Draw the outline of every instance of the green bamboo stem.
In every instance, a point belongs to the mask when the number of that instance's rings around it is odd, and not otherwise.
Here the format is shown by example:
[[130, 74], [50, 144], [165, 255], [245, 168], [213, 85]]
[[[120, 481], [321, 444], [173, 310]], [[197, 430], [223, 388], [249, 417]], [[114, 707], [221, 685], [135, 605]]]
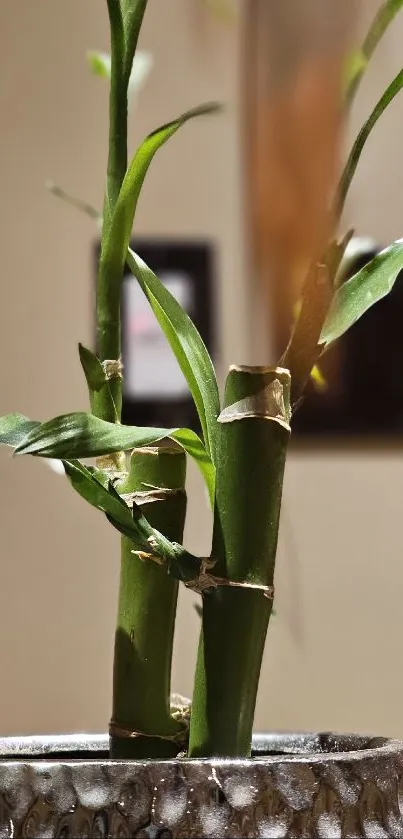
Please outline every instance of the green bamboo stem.
[[125, 61], [125, 76], [128, 84], [129, 82], [133, 64], [133, 60], [136, 52], [138, 39], [146, 9], [148, 0], [121, 0], [122, 4], [125, 29], [125, 40], [126, 44]]
[[[97, 308], [97, 344], [100, 361], [120, 359], [121, 349], [121, 276], [115, 276], [115, 268], [105, 254], [104, 244], [107, 238], [113, 213], [127, 169], [128, 159], [127, 139], [128, 131], [128, 87], [131, 68], [138, 36], [147, 0], [133, 0], [129, 5], [135, 9], [141, 6], [141, 12], [136, 16], [131, 8], [126, 9], [131, 22], [134, 16], [137, 29], [133, 26], [129, 33], [125, 31], [125, 23], [120, 0], [107, 0], [111, 38], [111, 70], [109, 108], [109, 140], [106, 190], [104, 203], [101, 252], [98, 271], [96, 308]], [[122, 378], [117, 376], [110, 380], [110, 386], [118, 417], [121, 417], [122, 397]], [[100, 417], [106, 419], [105, 413], [106, 407], [100, 399]], [[131, 39], [130, 44], [126, 44], [129, 34]]]
[[[122, 538], [121, 572], [117, 627], [115, 641], [113, 685], [113, 722], [123, 729], [148, 735], [132, 737], [111, 736], [111, 755], [116, 758], [171, 757], [179, 751], [180, 746], [175, 738], [183, 731], [184, 725], [172, 718], [170, 710], [170, 687], [172, 654], [178, 583], [166, 573], [165, 569], [149, 560], [142, 560], [133, 555], [133, 545], [128, 539]], [[144, 448], [133, 451], [130, 472], [126, 480], [117, 487], [121, 495], [135, 493], [135, 499], [151, 524], [171, 540], [182, 542], [186, 510], [185, 478], [186, 472], [186, 457], [183, 450], [171, 447]]]
[[[111, 71], [109, 105], [109, 139], [106, 187], [102, 221], [101, 251], [98, 270], [96, 298], [97, 348], [100, 361], [119, 361], [121, 357], [121, 297], [122, 269], [117, 276], [114, 261], [109, 258], [105, 245], [110, 229], [111, 221], [128, 165], [128, 86], [139, 34], [148, 0], [128, 0], [122, 5], [121, 0], [107, 0], [110, 28], [111, 50]], [[116, 420], [120, 420], [122, 408], [122, 376], [117, 373], [109, 378], [109, 388], [116, 411]], [[104, 391], [99, 393], [97, 401], [97, 415], [102, 419], [109, 420], [110, 395]], [[122, 459], [119, 455], [109, 460], [111, 464], [119, 463]]]
[[[289, 434], [290, 377], [288, 371], [264, 368], [232, 367], [227, 378], [224, 409], [219, 418], [220, 436], [212, 557], [216, 563], [211, 573], [218, 577], [247, 584], [271, 587], [273, 583], [284, 468]], [[273, 602], [261, 590], [245, 587], [232, 587], [221, 585], [203, 595], [203, 614], [191, 715], [189, 756], [248, 756], [250, 752], [255, 705], [265, 639]]]

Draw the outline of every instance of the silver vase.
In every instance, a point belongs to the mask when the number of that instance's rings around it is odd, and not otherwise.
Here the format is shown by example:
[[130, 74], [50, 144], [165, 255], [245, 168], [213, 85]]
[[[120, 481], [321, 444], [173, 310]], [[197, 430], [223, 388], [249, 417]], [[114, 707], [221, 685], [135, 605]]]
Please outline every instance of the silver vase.
[[148, 837], [152, 839], [185, 839], [291, 837], [403, 837], [403, 742], [380, 739], [324, 734], [320, 735], [258, 735], [254, 737], [253, 758], [245, 760], [222, 759], [151, 761], [117, 761], [108, 759], [108, 737], [91, 735], [8, 738], [0, 740], [0, 837], [65, 837]]

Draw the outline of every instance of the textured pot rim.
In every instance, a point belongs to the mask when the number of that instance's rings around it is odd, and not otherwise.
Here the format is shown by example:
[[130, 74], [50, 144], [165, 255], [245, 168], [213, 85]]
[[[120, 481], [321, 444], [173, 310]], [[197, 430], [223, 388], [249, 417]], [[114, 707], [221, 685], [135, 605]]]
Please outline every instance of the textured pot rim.
[[[256, 754], [250, 758], [229, 758], [225, 757], [124, 760], [111, 759], [103, 754], [109, 749], [109, 736], [104, 734], [84, 733], [51, 735], [9, 736], [0, 738], [0, 764], [34, 763], [66, 763], [73, 765], [91, 762], [93, 766], [107, 763], [111, 766], [117, 764], [188, 764], [203, 763], [215, 766], [224, 765], [273, 765], [289, 763], [301, 763], [306, 764], [352, 762], [387, 757], [403, 753], [403, 740], [327, 732], [318, 734], [299, 732], [283, 732], [279, 733], [258, 733], [253, 736], [253, 746]], [[322, 748], [326, 742], [333, 742], [337, 747], [332, 751]], [[276, 752], [272, 754], [267, 752], [268, 745]], [[79, 752], [84, 752], [81, 758]], [[343, 747], [338, 749], [337, 744]]]

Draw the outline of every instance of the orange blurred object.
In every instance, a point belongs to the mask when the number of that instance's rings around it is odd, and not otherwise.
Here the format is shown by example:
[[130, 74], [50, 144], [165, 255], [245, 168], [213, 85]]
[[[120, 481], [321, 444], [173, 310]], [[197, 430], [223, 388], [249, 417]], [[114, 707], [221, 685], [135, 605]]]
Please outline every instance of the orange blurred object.
[[260, 262], [271, 265], [277, 276], [293, 280], [305, 271], [307, 263], [320, 255], [332, 232], [333, 222], [330, 216], [331, 198], [339, 175], [343, 126], [343, 70], [350, 44], [355, 16], [355, 0], [247, 0], [247, 18], [254, 33], [249, 39], [254, 78], [250, 76], [249, 97], [251, 85], [255, 86], [253, 132], [250, 149], [253, 198], [252, 207], [254, 232]]

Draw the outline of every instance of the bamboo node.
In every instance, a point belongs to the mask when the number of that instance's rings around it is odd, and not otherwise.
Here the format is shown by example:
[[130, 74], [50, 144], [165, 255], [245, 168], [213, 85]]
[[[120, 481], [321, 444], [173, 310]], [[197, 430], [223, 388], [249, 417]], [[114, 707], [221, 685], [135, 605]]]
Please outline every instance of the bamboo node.
[[223, 424], [250, 418], [258, 418], [277, 422], [289, 432], [290, 413], [285, 403], [283, 386], [279, 378], [275, 378], [272, 382], [257, 393], [239, 400], [223, 409], [218, 418], [218, 422]]
[[167, 488], [152, 488], [154, 489], [143, 491], [136, 491], [129, 493], [125, 493], [120, 496], [125, 501], [128, 506], [132, 508], [134, 503], [138, 506], [140, 506], [167, 500], [169, 498], [175, 497], [184, 493], [184, 490], [180, 488], [175, 489]]
[[155, 739], [177, 743], [181, 745], [186, 742], [188, 734], [188, 725], [175, 734], [169, 735], [163, 735], [156, 733], [148, 733], [130, 729], [112, 719], [109, 725], [109, 732], [110, 736], [119, 739], [127, 739], [148, 738]]
[[200, 574], [196, 579], [185, 583], [185, 586], [196, 593], [202, 594], [211, 589], [216, 589], [220, 587], [232, 587], [260, 591], [266, 599], [274, 600], [275, 591], [274, 586], [270, 586], [256, 583], [251, 583], [244, 581], [236, 581], [225, 578], [215, 576], [209, 573], [209, 569], [215, 564], [209, 558], [202, 562]]
[[123, 364], [121, 359], [113, 360], [107, 359], [102, 362], [102, 366], [107, 380], [118, 379], [123, 379]]

